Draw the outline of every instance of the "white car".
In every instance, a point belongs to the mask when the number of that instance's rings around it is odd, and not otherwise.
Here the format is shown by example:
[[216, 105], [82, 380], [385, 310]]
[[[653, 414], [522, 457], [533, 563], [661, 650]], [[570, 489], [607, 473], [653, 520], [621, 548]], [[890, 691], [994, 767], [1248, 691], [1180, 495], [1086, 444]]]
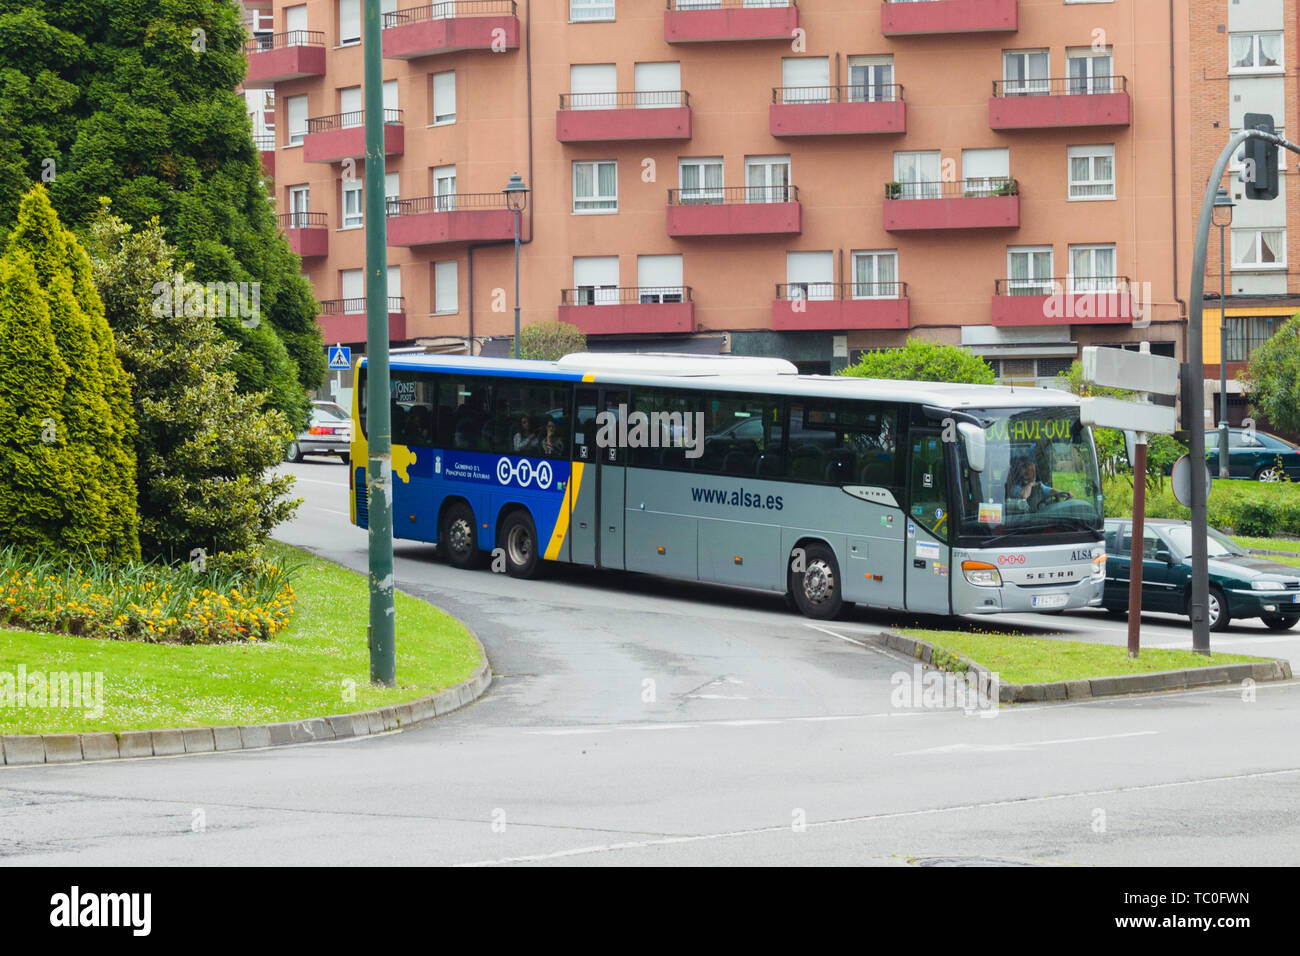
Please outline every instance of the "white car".
[[340, 406], [330, 401], [314, 401], [312, 405], [308, 429], [299, 434], [296, 440], [291, 442], [286, 452], [286, 461], [299, 462], [307, 455], [319, 455], [336, 456], [347, 465], [350, 459], [351, 424], [349, 414]]

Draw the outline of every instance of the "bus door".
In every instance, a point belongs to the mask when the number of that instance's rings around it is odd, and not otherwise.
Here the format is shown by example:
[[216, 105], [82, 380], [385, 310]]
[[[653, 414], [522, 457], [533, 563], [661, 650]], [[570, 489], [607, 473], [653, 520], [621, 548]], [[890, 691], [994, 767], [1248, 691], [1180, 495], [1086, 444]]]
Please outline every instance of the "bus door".
[[600, 411], [609, 410], [616, 418], [627, 401], [627, 391], [579, 387], [575, 392], [575, 436], [573, 450], [573, 470], [570, 480], [570, 559], [573, 563], [620, 569], [624, 567], [624, 538], [625, 450], [616, 442], [603, 444], [598, 440]]
[[908, 433], [908, 495], [905, 558], [905, 605], [908, 610], [940, 614], [950, 614], [949, 584], [952, 571], [951, 563], [948, 471], [941, 433], [938, 429], [912, 427]]

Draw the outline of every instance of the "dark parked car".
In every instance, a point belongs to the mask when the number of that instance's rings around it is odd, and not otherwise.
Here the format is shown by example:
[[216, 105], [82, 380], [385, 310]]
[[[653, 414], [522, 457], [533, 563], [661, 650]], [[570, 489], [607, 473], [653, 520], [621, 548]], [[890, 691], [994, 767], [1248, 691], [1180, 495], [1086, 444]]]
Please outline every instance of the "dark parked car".
[[[1300, 569], [1253, 556], [1222, 533], [1209, 528], [1208, 541], [1210, 589], [1208, 615], [1211, 630], [1223, 631], [1234, 618], [1261, 618], [1269, 629], [1285, 631], [1300, 621]], [[1192, 534], [1190, 522], [1173, 520], [1147, 520], [1144, 527], [1142, 610], [1187, 615], [1190, 594]], [[1102, 605], [1111, 613], [1123, 614], [1128, 612], [1132, 529], [1131, 518], [1106, 519], [1107, 573]]]
[[[1292, 480], [1300, 480], [1300, 452], [1290, 443], [1272, 434], [1241, 429], [1229, 429], [1229, 477], [1252, 479], [1262, 481], [1278, 481], [1285, 477]], [[1217, 430], [1207, 430], [1205, 440], [1208, 464], [1212, 475], [1217, 477], [1219, 465], [1219, 434]]]
[[350, 458], [351, 423], [349, 415], [342, 407], [332, 402], [316, 401], [312, 405], [308, 429], [299, 434], [296, 440], [290, 443], [285, 456], [287, 461], [299, 462], [307, 455], [320, 455], [337, 456], [346, 464]]

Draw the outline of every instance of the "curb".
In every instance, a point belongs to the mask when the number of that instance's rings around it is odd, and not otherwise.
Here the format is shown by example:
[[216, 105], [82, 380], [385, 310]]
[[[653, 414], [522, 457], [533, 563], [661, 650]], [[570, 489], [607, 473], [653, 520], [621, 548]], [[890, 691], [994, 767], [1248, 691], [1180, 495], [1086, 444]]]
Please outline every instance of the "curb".
[[[1009, 684], [998, 681], [1000, 703], [1018, 703], [1074, 700], [1192, 689], [1241, 683], [1248, 679], [1256, 683], [1293, 679], [1290, 662], [1279, 660], [1077, 680], [1030, 684]], [[927, 664], [932, 662], [936, 645], [890, 632], [882, 632], [876, 637], [883, 646]], [[961, 655], [952, 655], [967, 664], [981, 681], [997, 679], [993, 671]]]
[[416, 726], [466, 706], [479, 698], [492, 683], [492, 671], [481, 643], [470, 630], [484, 659], [468, 680], [437, 693], [413, 701], [362, 712], [271, 724], [109, 732], [91, 732], [82, 734], [0, 735], [0, 766], [19, 766], [260, 749], [323, 741], [365, 737]]

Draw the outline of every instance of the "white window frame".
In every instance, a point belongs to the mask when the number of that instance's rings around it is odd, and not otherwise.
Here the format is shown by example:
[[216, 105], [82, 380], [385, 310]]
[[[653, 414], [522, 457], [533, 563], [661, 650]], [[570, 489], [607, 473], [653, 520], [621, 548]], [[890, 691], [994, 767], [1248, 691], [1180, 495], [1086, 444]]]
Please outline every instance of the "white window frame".
[[[936, 199], [942, 197], [942, 156], [940, 150], [903, 150], [893, 153], [894, 173], [894, 182], [898, 183], [900, 188], [897, 199]], [[920, 156], [934, 159], [935, 179], [916, 181], [903, 179], [900, 171], [904, 163], [899, 161], [911, 156]]]
[[[1036, 48], [1019, 50], [1004, 50], [1002, 67], [1003, 81], [1002, 96], [1029, 96], [1046, 95], [1050, 94], [1051, 66], [1050, 49]], [[1028, 77], [1022, 80], [1011, 80], [1007, 66], [1010, 57], [1022, 57], [1027, 58], [1037, 56], [1046, 57], [1046, 68], [1042, 77]], [[1016, 86], [1013, 90], [1013, 82]]]
[[[456, 70], [450, 70], [431, 74], [431, 80], [432, 126], [441, 126], [454, 124], [456, 120]], [[439, 93], [439, 77], [450, 77], [449, 81], [444, 80], [441, 99]], [[444, 108], [450, 105], [450, 112], [439, 112], [440, 105]], [[450, 98], [450, 104], [445, 101]]]
[[[896, 98], [894, 57], [891, 53], [884, 55], [856, 55], [848, 57], [848, 92], [847, 101], [852, 102], [893, 102]], [[853, 72], [856, 68], [867, 70], [870, 83], [858, 84], [853, 82]], [[887, 71], [884, 82], [881, 82], [882, 71]]]
[[[1285, 272], [1287, 268], [1287, 231], [1285, 226], [1264, 226], [1260, 227], [1234, 227], [1230, 228], [1231, 258], [1231, 268], [1233, 272]], [[1260, 262], [1260, 252], [1262, 248], [1262, 234], [1267, 232], [1281, 234], [1280, 248], [1282, 260], [1274, 262]], [[1237, 253], [1238, 247], [1237, 236], [1254, 233], [1252, 245], [1256, 257], [1249, 261], [1238, 260]]]
[[400, 198], [400, 179], [398, 171], [385, 171], [385, 202], [387, 215], [395, 214], [397, 210], [397, 203]]
[[[834, 280], [835, 258], [833, 250], [802, 250], [786, 252], [786, 301], [835, 301], [837, 292]], [[794, 276], [816, 274], [819, 278], [798, 278]]]
[[[830, 74], [830, 58], [825, 56], [782, 57], [782, 103], [791, 105], [829, 103], [831, 99]], [[797, 78], [797, 74], [803, 72], [816, 73], [818, 82], [806, 82]]]
[[[1009, 295], [1021, 294], [1030, 295], [1049, 295], [1055, 292], [1052, 282], [1055, 270], [1054, 246], [1010, 246], [1007, 250], [1007, 291]], [[1016, 255], [1029, 255], [1031, 275], [1024, 279], [1012, 279], [1011, 262]], [[1048, 253], [1047, 276], [1034, 275], [1032, 266], [1036, 256]]]
[[[1066, 95], [1104, 94], [1119, 92], [1114, 77], [1114, 53], [1112, 47], [1108, 46], [1101, 50], [1097, 50], [1091, 47], [1068, 48], [1066, 52]], [[1085, 75], [1075, 78], [1070, 70], [1075, 62], [1086, 63]], [[1106, 73], [1096, 73], [1096, 63], [1102, 60], [1110, 61]]]
[[[1067, 287], [1070, 293], [1108, 293], [1118, 291], [1116, 273], [1118, 269], [1117, 249], [1115, 243], [1101, 243], [1097, 244], [1070, 244], [1067, 250], [1068, 270]], [[1075, 271], [1075, 253], [1087, 253], [1092, 274], [1080, 276]], [[1106, 275], [1099, 275], [1096, 266], [1099, 252], [1109, 252], [1112, 264], [1110, 273]]]
[[[572, 192], [572, 215], [585, 215], [614, 214], [618, 212], [618, 166], [616, 160], [585, 160], [573, 161], [571, 174]], [[612, 166], [614, 170], [614, 188], [613, 195], [600, 195], [600, 167], [604, 165]], [[580, 196], [578, 190], [578, 171], [580, 167], [591, 167], [591, 176], [592, 194], [588, 196]]]
[[431, 183], [434, 200], [434, 212], [446, 212], [455, 211], [456, 206], [457, 180], [457, 167], [453, 165], [448, 165], [433, 168], [431, 172]]
[[[1082, 202], [1113, 201], [1117, 199], [1115, 152], [1114, 144], [1100, 144], [1096, 145], [1070, 146], [1067, 150], [1067, 197], [1069, 202]], [[1096, 179], [1074, 180], [1074, 159], [1087, 159], [1090, 175], [1095, 176], [1096, 159], [1109, 158], [1111, 167], [1111, 176], [1109, 180]], [[1110, 188], [1108, 195], [1074, 195], [1074, 187], [1087, 188], [1099, 188], [1108, 184]]]
[[[364, 126], [364, 95], [360, 84], [344, 88], [339, 88], [338, 93], [339, 128], [352, 128]], [[348, 109], [343, 101], [353, 95], [359, 106], [355, 109]], [[347, 118], [350, 114], [352, 118]]]
[[[292, 147], [301, 146], [307, 133], [307, 120], [309, 116], [308, 96], [305, 94], [285, 98], [286, 120], [286, 128], [288, 136], [287, 145]], [[294, 103], [302, 103], [302, 125], [300, 129], [295, 130], [293, 124], [293, 111]]]
[[307, 228], [309, 223], [310, 203], [310, 187], [307, 183], [288, 187], [288, 201], [290, 216], [290, 223], [289, 228]]
[[[722, 157], [694, 157], [678, 158], [679, 203], [686, 205], [700, 205], [719, 204], [725, 202], [725, 168]], [[702, 185], [690, 187], [685, 186], [683, 172], [688, 167], [698, 167], [697, 182], [704, 183], [704, 169], [715, 166], [719, 171], [719, 183], [715, 186]]]
[[[351, 269], [340, 271], [340, 296], [343, 301], [343, 308], [344, 314], [365, 314], [365, 274], [364, 269]], [[349, 295], [349, 278], [360, 281], [360, 295]], [[347, 302], [359, 300], [362, 302], [361, 308], [352, 311], [348, 311]]]
[[[793, 186], [791, 156], [787, 154], [773, 155], [746, 156], [744, 165], [746, 190], [745, 197], [747, 203], [782, 203], [792, 201]], [[751, 185], [751, 171], [762, 169], [764, 182], [756, 185]], [[782, 166], [785, 171], [784, 183], [775, 182], [771, 171]]]
[[568, 23], [604, 22], [614, 21], [616, 17], [616, 0], [569, 0], [569, 8]]
[[[340, 195], [340, 230], [358, 229], [364, 227], [364, 204], [363, 181], [361, 177], [344, 178], [341, 182]], [[355, 193], [355, 213], [348, 213], [349, 197]]]
[[[575, 300], [573, 305], [619, 305], [619, 260], [617, 256], [588, 256], [573, 258]], [[579, 263], [587, 263], [598, 261], [607, 266], [613, 262], [614, 280], [613, 285], [603, 281], [599, 284], [582, 284], [578, 277]]]
[[[637, 255], [637, 279], [638, 297], [640, 304], [680, 303], [684, 301], [684, 284], [682, 280], [683, 258], [682, 254], [668, 254], [664, 255]], [[652, 272], [655, 265], [668, 266], [675, 280], [664, 283], [647, 283], [644, 274], [648, 266]]]
[[[1285, 72], [1285, 34], [1281, 31], [1244, 31], [1229, 34], [1229, 56], [1228, 73], [1234, 75], [1280, 74]], [[1251, 37], [1252, 60], [1257, 65], [1261, 58], [1261, 38], [1265, 36], [1276, 36], [1280, 37], [1279, 63], [1274, 66], [1260, 66], [1238, 67], [1233, 64], [1232, 46], [1234, 38]]]
[[[355, 46], [361, 43], [361, 36], [363, 29], [362, 0], [338, 0], [336, 7], [338, 19], [339, 39], [339, 47]], [[356, 37], [345, 36], [345, 18], [344, 11], [347, 6], [355, 7]]]
[[458, 263], [457, 259], [434, 262], [434, 315], [447, 315], [459, 313], [459, 294]]
[[[901, 297], [901, 284], [898, 279], [898, 251], [892, 250], [856, 250], [851, 253], [850, 262], [851, 275], [849, 280], [851, 291], [850, 298], [857, 300], [864, 299], [896, 299]], [[859, 259], [873, 259], [876, 263], [873, 267], [874, 281], [865, 284], [876, 287], [892, 285], [892, 293], [874, 292], [870, 294], [859, 294], [858, 267]], [[884, 260], [892, 261], [894, 279], [890, 282], [880, 282], [879, 262]]]

